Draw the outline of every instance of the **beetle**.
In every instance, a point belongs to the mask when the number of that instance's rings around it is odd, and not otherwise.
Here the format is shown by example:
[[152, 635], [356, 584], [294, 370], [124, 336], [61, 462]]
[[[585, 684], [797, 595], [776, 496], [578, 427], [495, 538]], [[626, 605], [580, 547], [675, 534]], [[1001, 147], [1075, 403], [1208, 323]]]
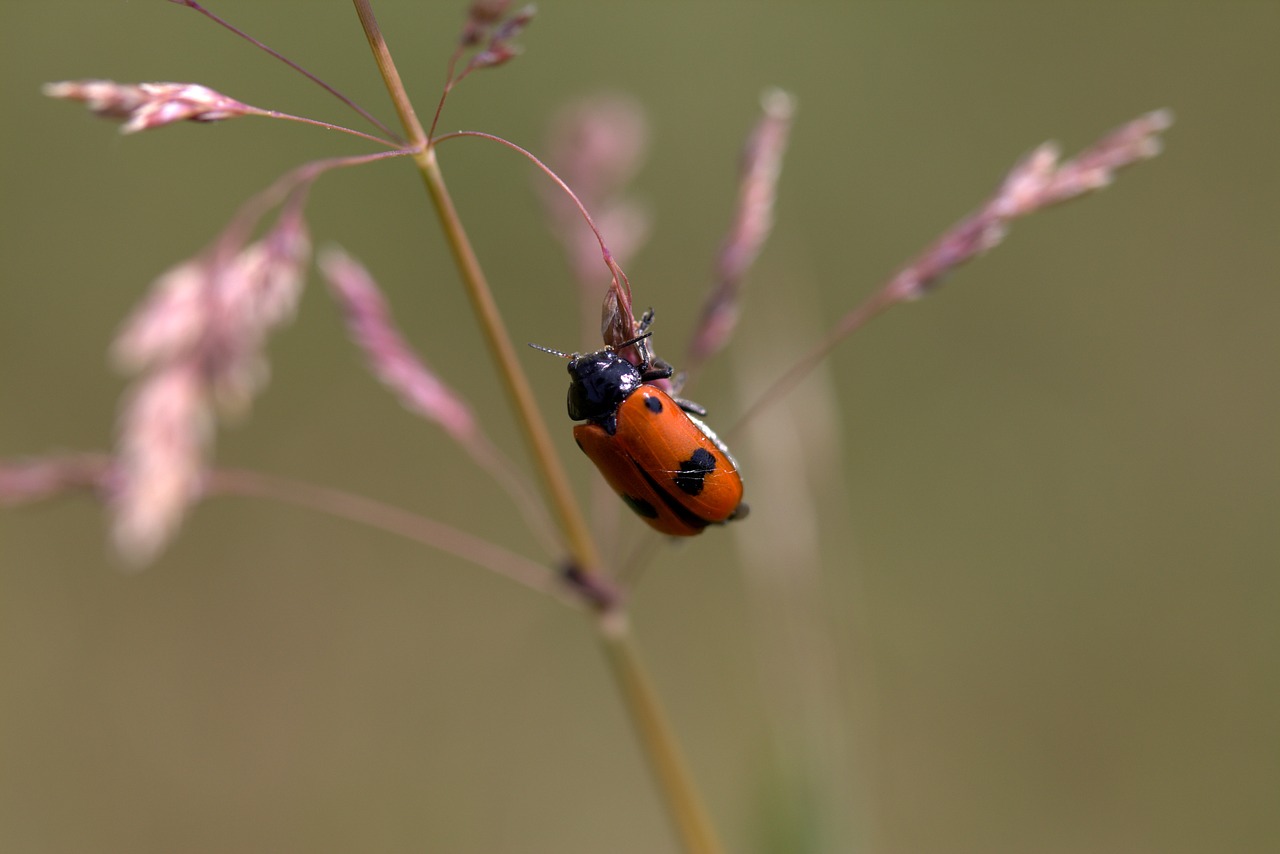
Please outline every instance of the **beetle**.
[[671, 377], [673, 368], [661, 361], [649, 359], [647, 346], [639, 348], [643, 362], [637, 366], [621, 357], [617, 351], [649, 337], [647, 333], [618, 346], [584, 354], [568, 354], [531, 344], [538, 349], [566, 358], [571, 379], [567, 400], [568, 416], [577, 423], [573, 431], [576, 443], [599, 470], [609, 485], [642, 520], [659, 532], [673, 536], [695, 536], [711, 525], [743, 518], [749, 508], [742, 502], [743, 486], [737, 463], [723, 442], [698, 418], [706, 411], [691, 402], [673, 397], [651, 382]]

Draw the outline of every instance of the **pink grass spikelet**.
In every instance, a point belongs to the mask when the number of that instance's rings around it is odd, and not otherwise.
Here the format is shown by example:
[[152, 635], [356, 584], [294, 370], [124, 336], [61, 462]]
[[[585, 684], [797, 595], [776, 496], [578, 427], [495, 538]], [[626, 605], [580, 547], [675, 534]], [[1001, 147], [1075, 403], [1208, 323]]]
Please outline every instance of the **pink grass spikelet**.
[[743, 280], [772, 229], [777, 184], [795, 110], [794, 98], [784, 91], [773, 88], [763, 94], [761, 101], [763, 115], [749, 137], [743, 152], [738, 200], [733, 224], [721, 248], [716, 267], [716, 285], [707, 298], [690, 347], [691, 370], [724, 347], [736, 326], [740, 293]]
[[1118, 170], [1154, 156], [1162, 150], [1159, 134], [1172, 125], [1172, 113], [1166, 110], [1156, 110], [1127, 123], [1103, 138], [1072, 159], [1061, 163], [1059, 149], [1054, 143], [1044, 143], [1012, 168], [997, 191], [983, 207], [955, 225], [895, 276], [885, 290], [889, 300], [916, 300], [938, 285], [951, 270], [997, 245], [1004, 237], [1012, 220], [1108, 186]]
[[[620, 343], [635, 335], [631, 319], [622, 317], [618, 301], [627, 296], [618, 279], [617, 269], [628, 264], [647, 239], [651, 225], [648, 212], [624, 192], [643, 161], [648, 144], [648, 128], [643, 111], [632, 99], [610, 94], [583, 98], [561, 109], [552, 120], [548, 135], [548, 163], [573, 191], [576, 200], [557, 186], [547, 186], [541, 195], [550, 228], [563, 247], [571, 274], [578, 287], [581, 312], [581, 341], [592, 341], [598, 333], [608, 343]], [[607, 241], [609, 267], [614, 270], [614, 282], [609, 291], [601, 314], [597, 314], [603, 241]], [[597, 231], [584, 226], [579, 204], [593, 217]]]
[[384, 297], [370, 274], [359, 262], [340, 250], [331, 248], [320, 255], [319, 266], [344, 313], [350, 335], [364, 352], [375, 375], [399, 397], [403, 405], [411, 411], [438, 424], [456, 440], [465, 445], [471, 445], [477, 436], [475, 418], [468, 404], [437, 377], [405, 341], [393, 321]]
[[1122, 126], [1057, 169], [1045, 190], [1042, 206], [1054, 204], [1109, 185], [1118, 170], [1158, 155], [1162, 149], [1161, 133], [1170, 128], [1174, 120], [1171, 110], [1157, 110], [1146, 114]]
[[94, 114], [107, 118], [126, 119], [120, 131], [127, 134], [154, 128], [180, 121], [212, 122], [249, 115], [261, 115], [262, 111], [198, 84], [163, 82], [123, 84], [108, 80], [79, 80], [45, 84], [43, 91], [48, 97], [83, 102]]
[[120, 421], [120, 437], [118, 449], [119, 479], [110, 503], [114, 512], [112, 535], [119, 553], [138, 567], [153, 559], [176, 532], [190, 504], [197, 499], [212, 432], [212, 417], [205, 386], [197, 365], [191, 360], [181, 360], [149, 374], [132, 389], [125, 402]]
[[455, 60], [469, 48], [474, 47], [487, 39], [487, 43], [484, 48], [474, 53], [461, 73], [451, 83], [457, 82], [474, 70], [500, 66], [514, 58], [522, 52], [520, 47], [511, 43], [529, 25], [536, 13], [536, 7], [532, 4], [524, 7], [503, 20], [499, 20], [510, 4], [502, 0], [495, 2], [485, 2], [481, 1], [471, 5], [461, 34]]
[[734, 223], [722, 249], [717, 270], [720, 280], [739, 281], [754, 260], [772, 228], [776, 189], [795, 109], [794, 99], [786, 92], [775, 89], [765, 92], [761, 102], [763, 115], [748, 139], [743, 154], [738, 204]]
[[468, 7], [467, 18], [459, 42], [461, 46], [468, 47], [477, 44], [483, 39], [490, 29], [505, 13], [510, 4], [510, 0], [475, 0]]
[[[645, 158], [649, 137], [649, 129], [643, 110], [633, 98], [615, 94], [602, 94], [575, 101], [558, 110], [551, 122], [548, 137], [548, 161], [559, 175], [570, 185], [581, 200], [594, 213], [598, 203], [616, 197], [633, 178]], [[576, 217], [572, 204], [560, 193], [548, 194], [548, 201], [554, 199], [557, 207]]]
[[[649, 133], [643, 110], [631, 99], [614, 95], [600, 95], [577, 101], [560, 110], [553, 119], [548, 136], [548, 163], [591, 213], [617, 264], [626, 266], [648, 237], [649, 219], [646, 210], [623, 193], [645, 158]], [[553, 231], [564, 247], [573, 276], [594, 301], [598, 294], [601, 251], [594, 234], [584, 227], [576, 204], [557, 187], [548, 186], [541, 194]]]
[[301, 219], [286, 214], [270, 233], [221, 264], [215, 252], [181, 263], [157, 279], [149, 295], [125, 323], [113, 346], [113, 356], [123, 370], [135, 372], [187, 358], [197, 358], [220, 406], [227, 412], [240, 413], [262, 385], [266, 375], [261, 353], [268, 333], [291, 317], [303, 282], [303, 273], [310, 257], [310, 242]]
[[270, 332], [291, 318], [304, 280], [303, 274], [310, 257], [310, 242], [301, 221], [282, 217], [282, 222], [263, 239], [245, 248], [216, 278], [208, 307], [214, 314], [207, 329], [206, 356], [211, 384], [220, 410], [230, 414], [241, 414], [266, 381], [265, 341]]
[[242, 414], [268, 374], [263, 353], [267, 334], [291, 316], [310, 256], [310, 241], [301, 218], [290, 209], [264, 238], [231, 255], [217, 244], [199, 257], [179, 264], [158, 278], [146, 299], [124, 325], [113, 346], [113, 356], [124, 370], [143, 374], [128, 392], [119, 422], [118, 438], [119, 482], [111, 503], [115, 516], [113, 534], [118, 549], [129, 561], [141, 565], [151, 560], [174, 534], [190, 504], [198, 498], [200, 481], [212, 445], [214, 408], [231, 415]]
[[207, 261], [197, 259], [183, 262], [163, 274], [153, 283], [149, 295], [133, 312], [123, 325], [113, 345], [113, 359], [121, 369], [130, 372], [137, 372], [152, 365], [171, 360], [194, 345], [201, 333], [205, 321], [207, 293], [211, 283], [211, 269]]
[[1051, 142], [1046, 142], [1027, 155], [1009, 172], [990, 206], [992, 214], [1001, 219], [1008, 219], [1028, 213], [1041, 203], [1046, 188], [1058, 167], [1061, 154], [1059, 146]]
[[503, 43], [495, 43], [474, 56], [469, 63], [468, 70], [497, 67], [509, 61], [519, 55], [520, 49], [514, 46]]
[[304, 275], [311, 256], [310, 238], [304, 223], [299, 216], [286, 214], [272, 231], [257, 244], [258, 255], [248, 277], [254, 284], [246, 293], [245, 322], [261, 335], [265, 335], [278, 326], [292, 319], [305, 279]]
[[1154, 156], [1161, 151], [1160, 133], [1172, 126], [1172, 112], [1158, 109], [1122, 125], [1071, 160], [1059, 164], [1059, 149], [1054, 143], [1044, 143], [1014, 165], [988, 201], [946, 231], [894, 274], [885, 284], [844, 315], [795, 365], [772, 383], [742, 417], [743, 422], [778, 395], [794, 386], [846, 337], [892, 306], [920, 299], [940, 286], [952, 271], [996, 246], [1005, 238], [1012, 220], [1108, 186], [1118, 170]]

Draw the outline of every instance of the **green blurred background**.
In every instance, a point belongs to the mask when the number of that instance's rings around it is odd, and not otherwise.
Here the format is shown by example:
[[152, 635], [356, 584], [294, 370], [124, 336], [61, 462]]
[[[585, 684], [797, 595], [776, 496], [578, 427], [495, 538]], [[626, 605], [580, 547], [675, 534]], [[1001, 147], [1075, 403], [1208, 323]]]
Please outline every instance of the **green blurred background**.
[[[795, 92], [800, 108], [780, 191], [777, 230], [752, 275], [739, 340], [699, 381], [697, 395], [724, 424], [812, 337], [990, 191], [1016, 158], [1047, 137], [1074, 151], [1123, 121], [1160, 106], [1178, 114], [1165, 151], [1102, 194], [1016, 224], [1007, 245], [956, 275], [936, 296], [875, 321], [737, 444], [755, 514], [747, 523], [662, 552], [634, 598], [635, 627], [715, 819], [734, 852], [1255, 852], [1280, 850], [1280, 490], [1277, 269], [1280, 4], [1270, 3], [603, 3], [545, 0], [514, 65], [468, 79], [442, 125], [491, 130], [539, 151], [549, 114], [566, 100], [607, 89], [632, 94], [650, 113], [652, 156], [634, 186], [656, 221], [650, 244], [629, 268], [639, 303], [658, 307], [660, 350], [674, 358], [687, 338], [733, 203], [736, 155], [766, 85]], [[131, 576], [107, 552], [100, 508], [77, 499], [0, 514], [0, 850], [18, 852], [658, 852], [675, 845], [587, 622], [481, 570], [386, 535], [279, 506], [225, 499], [202, 506], [157, 565]], [[350, 115], [313, 86], [196, 15], [162, 2], [97, 1], [0, 6], [0, 258], [0, 456], [108, 447], [121, 383], [104, 359], [113, 331], [156, 274], [202, 247], [246, 196], [304, 159], [369, 150], [356, 141], [293, 125], [254, 120], [121, 137], [77, 108], [40, 97], [42, 81], [88, 77], [199, 81], [257, 105], [346, 122]], [[314, 480], [379, 497], [539, 555], [502, 494], [370, 379], [314, 280], [295, 324], [272, 342], [273, 382], [247, 422], [219, 435], [219, 461]], [[416, 177], [395, 162], [324, 178], [309, 210], [316, 242], [339, 241], [374, 269], [407, 332], [518, 459], [521, 450]], [[572, 287], [534, 196], [532, 170], [500, 148], [463, 142], [442, 153], [446, 173], [517, 340], [580, 348]], [[218, 1], [215, 9], [390, 119], [361, 33], [347, 3]], [[429, 112], [464, 4], [385, 1], [375, 4], [406, 81]], [[570, 446], [562, 367], [531, 352], [526, 362], [584, 495], [595, 475]]]

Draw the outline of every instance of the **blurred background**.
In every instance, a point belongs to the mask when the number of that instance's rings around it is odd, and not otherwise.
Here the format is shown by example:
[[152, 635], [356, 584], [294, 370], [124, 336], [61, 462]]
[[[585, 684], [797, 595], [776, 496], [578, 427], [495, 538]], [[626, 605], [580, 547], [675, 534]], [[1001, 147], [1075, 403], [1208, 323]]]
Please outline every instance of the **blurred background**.
[[[631, 189], [653, 217], [649, 243], [628, 267], [639, 305], [658, 308], [658, 350], [678, 362], [734, 205], [737, 153], [768, 85], [793, 92], [799, 108], [779, 192], [777, 229], [751, 275], [738, 339], [698, 380], [695, 396], [726, 426], [807, 343], [992, 190], [1015, 159], [1048, 138], [1072, 153], [1120, 123], [1159, 106], [1176, 111], [1165, 154], [1126, 173], [1106, 192], [1016, 223], [1008, 241], [923, 302], [894, 310], [846, 342], [816, 375], [734, 439], [754, 513], [748, 522], [660, 552], [633, 600], [636, 632], [727, 846], [739, 852], [1253, 852], [1280, 849], [1280, 517], [1277, 261], [1280, 6], [1273, 3], [605, 3], [544, 1], [511, 66], [474, 75], [455, 92], [441, 127], [490, 130], [539, 152], [558, 106], [601, 91], [627, 93], [648, 112], [650, 156]], [[657, 852], [676, 846], [587, 620], [502, 579], [404, 540], [286, 507], [225, 498], [201, 506], [155, 566], [129, 575], [108, 552], [101, 508], [78, 498], [0, 513], [0, 850], [28, 852]], [[199, 16], [164, 2], [85, 1], [0, 6], [0, 258], [0, 457], [109, 447], [122, 383], [105, 358], [116, 327], [158, 273], [206, 245], [243, 199], [298, 162], [372, 148], [316, 129], [260, 120], [172, 128], [125, 138], [78, 107], [41, 98], [41, 82], [81, 78], [197, 81], [257, 105], [359, 126], [325, 93]], [[296, 322], [272, 340], [272, 382], [246, 422], [219, 433], [217, 460], [369, 494], [543, 558], [502, 492], [371, 379], [314, 274]], [[378, 276], [407, 335], [481, 413], [494, 440], [525, 459], [418, 180], [405, 162], [326, 176], [308, 208], [316, 243], [341, 242]], [[516, 340], [583, 349], [574, 288], [524, 162], [492, 144], [461, 142], [442, 150], [443, 167]], [[350, 4], [216, 0], [215, 10], [392, 120]], [[381, 1], [375, 5], [406, 82], [429, 115], [464, 4]], [[570, 445], [563, 366], [532, 351], [525, 361], [584, 496], [597, 476]], [[624, 548], [644, 538], [630, 518], [621, 520]]]

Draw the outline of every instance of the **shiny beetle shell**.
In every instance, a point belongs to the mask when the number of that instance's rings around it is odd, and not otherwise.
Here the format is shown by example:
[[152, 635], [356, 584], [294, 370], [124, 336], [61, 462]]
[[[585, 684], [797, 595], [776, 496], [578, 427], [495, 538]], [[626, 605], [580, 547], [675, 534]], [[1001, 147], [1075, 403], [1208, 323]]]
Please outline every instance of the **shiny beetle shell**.
[[629, 507], [656, 531], [673, 536], [694, 536], [710, 525], [743, 517], [747, 507], [742, 503], [743, 485], [736, 463], [726, 448], [705, 425], [686, 411], [687, 406], [646, 381], [668, 375], [670, 369], [644, 370], [628, 363], [610, 349], [573, 358], [568, 366], [572, 379], [568, 400], [569, 417], [588, 422], [574, 427], [575, 441]]

